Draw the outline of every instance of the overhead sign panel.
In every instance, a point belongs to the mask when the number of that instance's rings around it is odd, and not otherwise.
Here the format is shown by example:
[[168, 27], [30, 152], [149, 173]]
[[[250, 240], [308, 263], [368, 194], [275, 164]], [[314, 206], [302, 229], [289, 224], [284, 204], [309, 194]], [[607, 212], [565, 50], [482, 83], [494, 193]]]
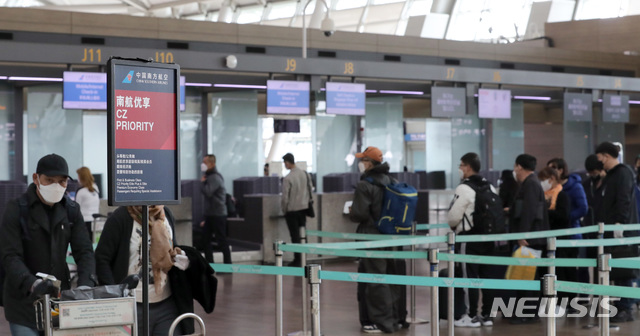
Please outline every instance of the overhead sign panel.
[[602, 114], [604, 122], [622, 122], [624, 123], [629, 122], [629, 97], [622, 95], [616, 95], [604, 94], [602, 101]]
[[478, 89], [478, 109], [480, 118], [505, 119], [511, 119], [511, 90]]
[[115, 60], [108, 61], [108, 94], [109, 198], [109, 205], [134, 205], [177, 204], [180, 200], [179, 148], [178, 108], [179, 104], [179, 66], [174, 64], [149, 63], [137, 61]]
[[466, 115], [466, 88], [441, 87], [431, 87], [431, 113], [432, 117], [460, 117]]
[[361, 116], [365, 115], [365, 101], [366, 97], [365, 88], [366, 90], [365, 84], [345, 83], [338, 83], [326, 82], [326, 114], [347, 115], [357, 115]]
[[564, 119], [568, 121], [575, 121], [592, 122], [592, 94], [572, 93], [564, 93]]
[[298, 114], [302, 115], [309, 114], [309, 95], [310, 86], [309, 82], [295, 81], [283, 81], [269, 80], [267, 83], [267, 113], [272, 114]]
[[107, 92], [106, 87], [107, 77], [107, 73], [83, 72], [73, 72], [65, 71], [63, 74], [63, 109], [93, 109], [106, 110], [107, 106]]

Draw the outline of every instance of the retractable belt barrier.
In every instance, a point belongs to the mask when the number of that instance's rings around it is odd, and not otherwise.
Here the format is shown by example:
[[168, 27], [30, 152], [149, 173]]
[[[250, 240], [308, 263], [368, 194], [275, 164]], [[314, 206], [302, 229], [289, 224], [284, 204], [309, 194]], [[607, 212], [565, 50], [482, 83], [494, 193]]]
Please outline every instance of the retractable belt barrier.
[[[463, 278], [437, 278], [422, 276], [410, 276], [364, 273], [331, 271], [321, 270], [319, 274], [322, 280], [353, 282], [378, 283], [396, 285], [410, 285], [432, 287], [442, 287], [521, 290], [536, 291], [540, 290], [540, 280], [515, 280], [493, 279]], [[554, 285], [557, 291], [581, 294], [602, 295], [640, 299], [640, 288], [617, 286], [610, 286], [564, 281], [557, 280]], [[218, 273], [234, 273], [264, 275], [278, 275], [303, 277], [306, 271], [300, 267], [283, 267], [260, 265], [247, 265], [211, 263], [211, 267]]]
[[[612, 267], [629, 268], [640, 268], [640, 258], [624, 258], [612, 260], [609, 255], [601, 253], [603, 246], [640, 244], [640, 237], [602, 239], [603, 231], [619, 231], [640, 230], [640, 224], [612, 225], [606, 226], [601, 223], [597, 226], [579, 228], [520, 233], [485, 235], [456, 235], [450, 231], [446, 236], [415, 236], [416, 229], [446, 228], [448, 224], [434, 224], [415, 226], [412, 236], [328, 232], [309, 230], [306, 234], [313, 236], [360, 240], [363, 241], [317, 244], [286, 244], [276, 241], [275, 248], [278, 266], [210, 264], [217, 272], [270, 275], [275, 275], [278, 280], [283, 276], [304, 276], [308, 278], [311, 289], [311, 302], [313, 317], [313, 336], [319, 336], [320, 307], [319, 284], [324, 280], [431, 287], [432, 304], [438, 301], [437, 287], [455, 288], [500, 289], [537, 291], [541, 290], [545, 297], [556, 298], [556, 291], [584, 294], [598, 295], [604, 298], [612, 296], [640, 299], [640, 288], [609, 286], [608, 273]], [[438, 261], [447, 261], [450, 267], [456, 262], [483, 264], [548, 267], [553, 274], [555, 267], [598, 267], [601, 276], [599, 285], [556, 280], [556, 276], [552, 274], [545, 275], [541, 281], [465, 278], [438, 278]], [[320, 265], [311, 265], [304, 268], [282, 267], [282, 255], [284, 251], [306, 254], [312, 254], [367, 258], [404, 259], [427, 259], [431, 265], [431, 277], [327, 271], [320, 270]], [[537, 238], [548, 238], [549, 249], [548, 254], [549, 258], [518, 258], [470, 255], [456, 255], [453, 247], [455, 242], [490, 242]], [[586, 259], [555, 258], [555, 248], [579, 246], [598, 246], [600, 253], [598, 260]], [[415, 244], [445, 243], [449, 246], [448, 253], [442, 253], [435, 249], [424, 251], [415, 251]], [[576, 240], [556, 240], [557, 237], [598, 231], [600, 239]], [[276, 304], [277, 336], [282, 335], [282, 302]], [[547, 335], [555, 335], [555, 315], [552, 313], [547, 324]], [[399, 246], [412, 246], [412, 251], [365, 250]], [[601, 335], [608, 335], [608, 320], [601, 322]], [[437, 310], [432, 308], [432, 322], [439, 320]], [[439, 335], [437, 323], [432, 324], [432, 335]], [[556, 300], [546, 306], [547, 310], [555, 310]], [[453, 334], [453, 326], [450, 326], [449, 334]]]

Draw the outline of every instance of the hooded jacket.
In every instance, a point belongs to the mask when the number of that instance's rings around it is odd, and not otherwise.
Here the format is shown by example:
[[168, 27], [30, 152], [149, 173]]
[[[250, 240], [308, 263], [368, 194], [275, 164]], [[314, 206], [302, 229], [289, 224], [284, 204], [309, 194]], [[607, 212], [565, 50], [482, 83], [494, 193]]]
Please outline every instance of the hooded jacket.
[[[588, 214], [588, 205], [585, 191], [580, 176], [576, 174], [570, 174], [566, 182], [562, 186], [564, 191], [569, 198], [570, 204], [570, 228], [577, 228], [581, 226], [580, 220]], [[581, 239], [582, 235], [578, 234], [571, 237], [574, 239]]]
[[357, 228], [356, 233], [380, 234], [376, 224], [381, 215], [383, 198], [384, 194], [382, 188], [367, 181], [366, 178], [371, 178], [376, 182], [385, 185], [390, 184], [393, 180], [388, 176], [390, 168], [386, 162], [376, 166], [362, 174], [360, 181], [357, 183], [352, 206], [351, 205], [350, 217], [351, 221], [360, 223]]
[[[634, 191], [635, 185], [633, 173], [631, 169], [622, 164], [618, 164], [607, 172], [607, 174], [604, 178], [602, 187], [598, 190], [602, 197], [599, 211], [596, 212], [596, 222], [603, 222], [606, 224], [614, 224], [618, 223], [622, 224], [637, 223], [638, 221]], [[635, 231], [624, 231], [625, 236], [633, 236], [637, 235]], [[611, 237], [611, 232], [605, 232], [605, 238]]]
[[[73, 256], [78, 266], [78, 285], [94, 286], [98, 283], [95, 274], [95, 261], [92, 245], [79, 207], [76, 203], [65, 197], [48, 211], [45, 204], [39, 198], [36, 191], [36, 185], [32, 183], [26, 191], [28, 212], [26, 227], [27, 231], [23, 232], [19, 202], [18, 199], [9, 201], [0, 228], [0, 247], [5, 275], [3, 293], [3, 298], [5, 317], [10, 322], [36, 329], [33, 300], [30, 296], [31, 287], [37, 279], [35, 274], [39, 272], [53, 275], [61, 282], [61, 290], [71, 289], [70, 275], [66, 260], [67, 249], [70, 243]], [[68, 214], [73, 214], [71, 219]]]

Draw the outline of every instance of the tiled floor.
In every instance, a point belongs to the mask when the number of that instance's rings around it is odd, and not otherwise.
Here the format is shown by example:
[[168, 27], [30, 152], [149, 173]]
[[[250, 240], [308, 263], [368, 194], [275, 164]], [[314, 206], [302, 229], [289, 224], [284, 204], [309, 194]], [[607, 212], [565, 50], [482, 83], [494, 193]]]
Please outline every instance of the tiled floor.
[[[259, 335], [275, 335], [275, 277], [266, 275], [218, 274], [219, 284], [216, 308], [212, 314], [206, 315], [198, 307], [196, 311], [205, 321], [208, 335], [236, 335], [240, 336]], [[356, 297], [356, 283], [323, 281], [321, 285], [321, 330], [323, 335], [360, 335]], [[285, 335], [302, 329], [301, 314], [301, 285], [304, 280], [300, 278], [285, 277], [283, 294], [284, 298], [284, 329]], [[544, 335], [544, 324], [513, 326], [498, 318], [494, 327], [470, 328], [456, 328], [455, 335], [516, 335], [521, 336]], [[583, 336], [598, 335], [598, 328], [586, 329], [582, 327], [591, 322], [588, 318], [560, 318], [557, 323], [557, 335], [575, 335]], [[429, 288], [417, 288], [417, 317], [429, 320]], [[323, 269], [342, 271], [355, 271], [357, 267], [356, 261], [344, 260], [339, 262], [324, 262]], [[640, 322], [621, 323], [619, 331], [612, 330], [611, 335], [622, 336], [639, 335]], [[399, 331], [394, 335], [430, 335], [430, 324], [413, 325], [408, 329]], [[0, 335], [9, 335], [8, 325], [4, 319], [0, 319]], [[440, 324], [440, 333], [446, 336], [446, 324]], [[426, 270], [426, 263], [418, 263], [419, 270]], [[640, 316], [636, 310], [633, 315], [640, 321]]]

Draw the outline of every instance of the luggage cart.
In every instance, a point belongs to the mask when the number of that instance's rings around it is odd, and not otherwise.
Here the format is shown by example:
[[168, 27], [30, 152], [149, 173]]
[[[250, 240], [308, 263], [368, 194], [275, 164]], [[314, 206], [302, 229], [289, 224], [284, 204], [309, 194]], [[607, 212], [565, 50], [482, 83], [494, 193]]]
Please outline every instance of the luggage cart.
[[117, 298], [63, 301], [56, 299], [52, 299], [50, 295], [45, 295], [34, 302], [36, 318], [37, 329], [44, 332], [44, 336], [86, 336], [91, 335], [138, 336], [136, 303], [135, 296]]

